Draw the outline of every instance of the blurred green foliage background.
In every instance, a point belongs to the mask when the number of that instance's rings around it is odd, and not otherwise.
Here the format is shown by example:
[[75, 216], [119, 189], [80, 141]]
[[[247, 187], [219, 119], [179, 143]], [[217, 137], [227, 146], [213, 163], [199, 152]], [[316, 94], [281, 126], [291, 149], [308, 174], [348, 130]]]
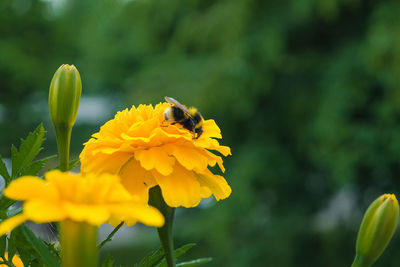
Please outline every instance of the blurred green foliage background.
[[[227, 171], [224, 175], [234, 190], [231, 197], [218, 203], [210, 199], [195, 209], [178, 209], [175, 229], [177, 246], [196, 241], [199, 245], [187, 255], [188, 259], [211, 256], [215, 260], [207, 266], [351, 266], [357, 231], [364, 210], [379, 194], [393, 192], [399, 196], [400, 182], [400, 3], [394, 0], [380, 1], [364, 0], [289, 0], [283, 1], [237, 0], [0, 0], [0, 155], [9, 158], [11, 142], [15, 144], [43, 120], [49, 135], [43, 155], [56, 153], [55, 137], [47, 112], [47, 94], [50, 81], [57, 67], [64, 63], [75, 64], [81, 73], [83, 84], [83, 96], [77, 123], [73, 131], [72, 154], [76, 158], [82, 148], [82, 143], [118, 110], [142, 103], [157, 103], [170, 95], [185, 104], [198, 107], [205, 118], [214, 118], [222, 129], [223, 144], [231, 146], [233, 155], [225, 161]], [[117, 262], [130, 266], [145, 254], [158, 246], [155, 230], [136, 225], [136, 239], [121, 247], [107, 245], [101, 255], [111, 253]], [[398, 266], [400, 241], [398, 232], [376, 266]]]

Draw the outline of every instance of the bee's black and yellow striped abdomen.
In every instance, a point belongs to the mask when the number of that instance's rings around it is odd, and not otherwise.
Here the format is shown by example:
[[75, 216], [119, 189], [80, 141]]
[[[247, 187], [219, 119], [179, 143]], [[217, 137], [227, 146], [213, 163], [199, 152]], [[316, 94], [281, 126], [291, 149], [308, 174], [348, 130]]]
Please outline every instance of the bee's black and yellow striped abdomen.
[[[177, 106], [171, 106], [169, 111], [168, 109], [164, 114], [166, 120], [173, 121], [180, 124], [186, 129], [193, 132], [195, 134], [195, 138], [198, 138], [203, 132], [202, 126], [203, 124], [203, 118], [196, 108], [192, 108], [194, 107], [188, 109], [189, 113], [186, 112], [181, 108]], [[182, 106], [185, 108], [187, 107]]]

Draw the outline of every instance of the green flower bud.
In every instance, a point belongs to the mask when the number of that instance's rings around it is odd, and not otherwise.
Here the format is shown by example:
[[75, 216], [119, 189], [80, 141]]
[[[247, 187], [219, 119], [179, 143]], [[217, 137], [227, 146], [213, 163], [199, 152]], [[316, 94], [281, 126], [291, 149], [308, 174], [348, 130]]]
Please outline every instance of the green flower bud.
[[51, 119], [53, 123], [56, 127], [60, 125], [71, 127], [73, 126], [76, 120], [82, 88], [80, 75], [78, 71], [74, 65], [64, 64], [56, 71], [54, 75], [50, 85], [49, 98], [49, 108]]
[[358, 233], [356, 248], [356, 257], [353, 263], [352, 267], [365, 266], [371, 266], [381, 255], [390, 241], [396, 229], [399, 215], [399, 204], [394, 194], [384, 194], [377, 199], [370, 205], [365, 214]]
[[50, 85], [49, 96], [49, 110], [51, 119], [55, 128], [56, 133], [60, 164], [60, 171], [67, 171], [69, 167], [69, 155], [71, 134], [72, 128], [76, 120], [82, 88], [80, 74], [74, 65], [63, 64], [65, 65], [60, 66], [54, 75]]

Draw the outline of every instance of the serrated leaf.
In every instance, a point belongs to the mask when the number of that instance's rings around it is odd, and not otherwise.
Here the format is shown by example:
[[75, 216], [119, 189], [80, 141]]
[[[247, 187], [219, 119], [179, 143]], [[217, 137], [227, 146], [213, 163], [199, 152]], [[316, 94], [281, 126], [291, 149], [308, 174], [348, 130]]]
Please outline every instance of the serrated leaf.
[[5, 164], [3, 160], [2, 159], [1, 154], [0, 156], [0, 175], [4, 178], [5, 184], [8, 184], [11, 180], [11, 178], [9, 174]]
[[183, 266], [188, 267], [192, 267], [207, 263], [212, 261], [212, 258], [202, 258], [198, 259], [190, 261], [179, 263], [175, 265], [178, 267], [179, 265], [179, 267]]
[[13, 145], [11, 150], [12, 154], [12, 171], [11, 178], [14, 179], [20, 174], [21, 170], [30, 164], [41, 150], [42, 148], [41, 146], [44, 140], [45, 131], [41, 123], [33, 132], [28, 134], [27, 140], [21, 139], [19, 150]]
[[16, 238], [17, 240], [16, 245], [19, 255], [20, 258], [25, 266], [33, 266], [29, 263], [36, 257], [38, 257], [34, 250], [33, 249], [25, 240], [20, 228], [19, 227], [15, 229], [14, 229], [13, 233], [15, 233], [17, 237]]
[[22, 233], [26, 240], [32, 247], [35, 250], [46, 267], [59, 267], [60, 265], [59, 259], [54, 255], [51, 252], [46, 245], [45, 242], [40, 239], [25, 225], [21, 225], [20, 228], [22, 232]]
[[114, 263], [114, 262], [111, 256], [108, 254], [105, 260], [102, 265], [102, 267], [113, 267]]
[[143, 258], [139, 264], [135, 264], [134, 267], [149, 267], [157, 265], [163, 258], [164, 257], [164, 253], [162, 248], [159, 248], [159, 249], [153, 252], [152, 252]]
[[53, 155], [40, 160], [35, 161], [29, 164], [29, 165], [22, 169], [20, 175], [31, 175], [36, 176], [38, 173], [44, 166], [47, 162], [57, 157], [56, 155]]
[[[56, 243], [49, 243], [45, 242], [50, 252], [56, 256], [56, 257], [60, 259], [61, 255], [60, 257], [60, 251], [59, 247], [57, 250], [56, 245]], [[55, 229], [51, 230], [51, 229], [49, 230], [53, 232], [54, 230]]]

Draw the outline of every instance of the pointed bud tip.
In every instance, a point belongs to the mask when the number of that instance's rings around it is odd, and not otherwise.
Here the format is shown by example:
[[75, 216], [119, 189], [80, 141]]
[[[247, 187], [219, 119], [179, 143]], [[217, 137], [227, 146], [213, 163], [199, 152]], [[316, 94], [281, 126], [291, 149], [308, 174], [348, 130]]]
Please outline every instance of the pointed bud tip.
[[393, 194], [384, 194], [377, 198], [369, 207], [364, 215], [364, 217], [360, 227], [357, 239], [356, 250], [357, 257], [366, 260], [372, 264], [374, 262], [378, 259], [383, 252], [390, 241], [396, 229], [398, 220], [399, 210], [399, 205], [395, 195]]

